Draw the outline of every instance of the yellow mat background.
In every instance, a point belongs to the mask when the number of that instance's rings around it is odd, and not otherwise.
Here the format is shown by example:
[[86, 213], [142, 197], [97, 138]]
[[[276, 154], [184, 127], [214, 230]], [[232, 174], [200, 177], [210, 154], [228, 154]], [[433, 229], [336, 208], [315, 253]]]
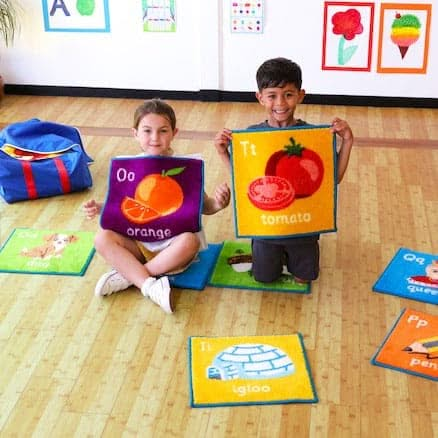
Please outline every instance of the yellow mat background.
[[[255, 130], [233, 131], [233, 138], [231, 152], [236, 233], [237, 237], [275, 237], [311, 234], [336, 230], [336, 197], [335, 170], [336, 153], [335, 138], [329, 127], [325, 125], [285, 129]], [[265, 211], [258, 208], [248, 199], [248, 187], [256, 178], [264, 176], [267, 163], [272, 154], [283, 149], [285, 145], [290, 144], [290, 136], [306, 148], [315, 151], [320, 157], [324, 166], [324, 175], [321, 185], [317, 191], [310, 196], [303, 198], [297, 198], [285, 209]], [[310, 220], [302, 219], [311, 216]], [[269, 224], [265, 216], [269, 216]], [[261, 215], [265, 215], [264, 221]]]
[[[290, 335], [254, 336], [226, 337], [190, 337], [189, 345], [192, 406], [196, 407], [203, 406], [214, 406], [246, 404], [255, 404], [317, 402], [317, 397], [313, 385], [300, 333]], [[266, 344], [280, 349], [288, 355], [295, 367], [295, 372], [284, 377], [256, 379], [242, 378], [227, 380], [208, 379], [207, 374], [207, 368], [212, 365], [215, 358], [218, 354], [229, 347], [242, 344]]]

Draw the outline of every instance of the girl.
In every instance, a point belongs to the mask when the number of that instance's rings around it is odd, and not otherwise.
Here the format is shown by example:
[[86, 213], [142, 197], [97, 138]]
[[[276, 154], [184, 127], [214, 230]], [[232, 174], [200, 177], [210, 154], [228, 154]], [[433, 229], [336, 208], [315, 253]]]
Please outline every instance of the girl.
[[[197, 233], [185, 232], [172, 238], [156, 242], [140, 242], [110, 230], [100, 229], [95, 238], [95, 249], [114, 269], [102, 275], [95, 286], [95, 295], [104, 296], [126, 289], [133, 285], [137, 286], [143, 295], [157, 304], [167, 313], [172, 313], [174, 309], [171, 290], [167, 276], [161, 276], [167, 273], [184, 270], [193, 260], [200, 249], [207, 248], [203, 231]], [[145, 102], [135, 110], [133, 132], [135, 137], [139, 143], [144, 155], [159, 156], [170, 156], [174, 153], [170, 145], [177, 132], [175, 114], [171, 106], [159, 99], [153, 99]], [[227, 184], [223, 183], [217, 187], [213, 198], [204, 193], [203, 209], [202, 213], [209, 215], [214, 214], [228, 206], [230, 199], [230, 190]], [[103, 204], [92, 199], [84, 203], [83, 208], [88, 218], [93, 218], [101, 212]]]

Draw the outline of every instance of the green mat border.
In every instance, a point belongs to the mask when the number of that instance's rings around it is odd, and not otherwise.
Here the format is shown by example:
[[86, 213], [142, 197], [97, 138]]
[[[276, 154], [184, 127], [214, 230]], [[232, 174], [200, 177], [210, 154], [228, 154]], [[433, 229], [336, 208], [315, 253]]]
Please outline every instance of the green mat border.
[[[82, 267], [81, 271], [75, 272], [67, 272], [45, 271], [27, 271], [23, 270], [3, 269], [0, 266], [0, 273], [9, 273], [39, 275], [51, 275], [74, 276], [84, 276], [94, 255], [96, 251], [94, 245], [90, 250], [89, 254]], [[32, 230], [32, 228], [24, 227], [15, 227], [12, 231], [4, 243], [0, 248], [0, 254], [6, 246], [17, 230]], [[55, 233], [61, 233], [72, 234], [78, 231], [69, 231], [61, 230], [63, 231], [51, 230], [34, 230], [37, 231], [45, 231]]]

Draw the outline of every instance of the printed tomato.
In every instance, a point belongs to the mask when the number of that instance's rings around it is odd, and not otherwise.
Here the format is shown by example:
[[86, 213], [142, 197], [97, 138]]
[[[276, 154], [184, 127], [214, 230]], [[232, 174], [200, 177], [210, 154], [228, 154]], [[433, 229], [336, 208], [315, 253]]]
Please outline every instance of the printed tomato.
[[292, 136], [290, 139], [291, 144], [285, 146], [283, 150], [275, 152], [268, 160], [265, 171], [265, 175], [277, 176], [288, 180], [294, 189], [295, 193], [295, 197], [306, 197], [311, 195], [318, 190], [322, 182], [324, 171], [323, 161], [317, 153], [296, 143]]
[[293, 202], [295, 195], [294, 190], [290, 182], [286, 179], [275, 176], [266, 176], [257, 178], [251, 182], [248, 188], [248, 197], [253, 205], [262, 210], [279, 210], [288, 207]]

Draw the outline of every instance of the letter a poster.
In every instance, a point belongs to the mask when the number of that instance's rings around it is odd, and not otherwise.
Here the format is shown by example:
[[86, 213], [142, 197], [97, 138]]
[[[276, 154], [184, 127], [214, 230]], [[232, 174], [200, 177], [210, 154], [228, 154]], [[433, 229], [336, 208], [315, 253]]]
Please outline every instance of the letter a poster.
[[112, 159], [110, 168], [108, 193], [101, 217], [101, 226], [140, 241], [151, 242], [168, 239], [185, 232], [196, 232], [200, 230], [203, 195], [203, 161], [199, 159], [178, 157], [143, 156], [145, 157], [122, 157]]
[[231, 153], [236, 237], [253, 237], [276, 238], [315, 234], [336, 231], [336, 148], [335, 137], [328, 125], [289, 128], [285, 129], [249, 130], [233, 130]]

